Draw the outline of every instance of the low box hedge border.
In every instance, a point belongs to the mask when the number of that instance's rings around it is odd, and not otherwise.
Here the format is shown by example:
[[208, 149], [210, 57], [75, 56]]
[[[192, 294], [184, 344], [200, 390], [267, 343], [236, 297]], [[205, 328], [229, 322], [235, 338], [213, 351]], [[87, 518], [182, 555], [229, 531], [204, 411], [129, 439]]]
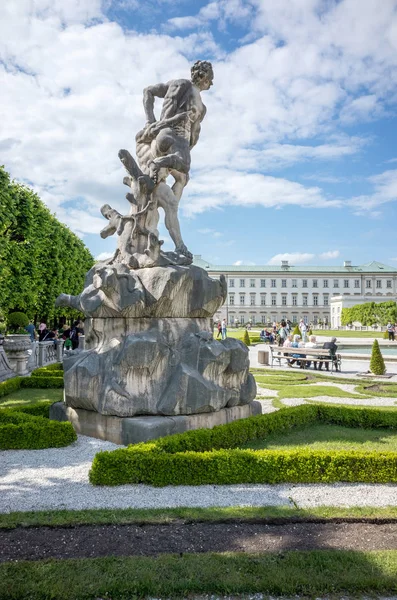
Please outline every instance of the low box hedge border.
[[[61, 422], [49, 420], [49, 409], [52, 403], [51, 401], [43, 401], [35, 404], [13, 407], [0, 407], [0, 449], [4, 450], [17, 449], [40, 449], [67, 446], [76, 440], [77, 436], [70, 422]], [[63, 388], [63, 374], [62, 365], [57, 364], [34, 370], [30, 377], [15, 377], [4, 382], [0, 383], [0, 397], [5, 396], [21, 388]]]
[[272, 433], [287, 431], [292, 428], [317, 422], [367, 428], [397, 428], [397, 410], [325, 405], [303, 405], [296, 407], [282, 409], [274, 413], [247, 418], [209, 429], [195, 430], [111, 451], [102, 451], [95, 456], [90, 473], [90, 482], [95, 485], [115, 485], [145, 483], [156, 486], [255, 483], [331, 483], [339, 481], [381, 483], [397, 482], [397, 453], [392, 452], [326, 451], [299, 450], [280, 451], [240, 449], [240, 446], [251, 440], [263, 438]]

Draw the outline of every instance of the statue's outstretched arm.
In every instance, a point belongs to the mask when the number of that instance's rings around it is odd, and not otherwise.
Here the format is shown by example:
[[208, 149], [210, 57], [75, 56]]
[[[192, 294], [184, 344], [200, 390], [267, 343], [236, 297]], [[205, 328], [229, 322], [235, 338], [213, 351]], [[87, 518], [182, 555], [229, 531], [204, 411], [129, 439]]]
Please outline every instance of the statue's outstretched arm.
[[164, 98], [167, 92], [169, 85], [161, 83], [145, 88], [143, 92], [143, 101], [146, 118], [148, 123], [153, 123], [156, 121], [154, 113], [154, 97]]

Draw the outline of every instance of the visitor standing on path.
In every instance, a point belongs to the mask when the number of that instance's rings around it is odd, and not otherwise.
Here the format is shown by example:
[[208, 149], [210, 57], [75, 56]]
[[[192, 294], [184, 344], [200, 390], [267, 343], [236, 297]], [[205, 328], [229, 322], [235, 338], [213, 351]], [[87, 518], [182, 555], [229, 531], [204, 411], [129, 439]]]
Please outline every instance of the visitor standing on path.
[[394, 341], [395, 337], [395, 329], [392, 323], [389, 321], [387, 325], [388, 339], [390, 341]]
[[299, 325], [299, 329], [301, 333], [302, 342], [305, 343], [307, 340], [307, 328], [306, 324], [303, 319], [301, 319]]
[[32, 320], [30, 320], [28, 325], [25, 326], [26, 331], [28, 332], [30, 336], [30, 339], [33, 343], [35, 340], [36, 335], [35, 330], [35, 325], [34, 325]]
[[226, 321], [224, 318], [221, 325], [221, 328], [222, 340], [225, 340], [227, 336], [227, 330]]

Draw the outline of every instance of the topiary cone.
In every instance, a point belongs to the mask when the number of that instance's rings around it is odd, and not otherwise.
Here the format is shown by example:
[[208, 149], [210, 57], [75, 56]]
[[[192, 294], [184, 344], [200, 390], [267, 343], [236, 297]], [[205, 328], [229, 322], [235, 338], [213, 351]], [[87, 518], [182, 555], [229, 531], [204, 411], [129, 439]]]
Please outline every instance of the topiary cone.
[[378, 375], [384, 375], [386, 371], [384, 360], [380, 350], [379, 344], [376, 338], [373, 343], [372, 350], [370, 365], [370, 370], [373, 374]]
[[243, 341], [246, 346], [250, 346], [251, 345], [250, 338], [249, 334], [247, 330], [245, 330], [243, 338]]
[[292, 333], [293, 337], [295, 335], [301, 335], [301, 334], [298, 324], [296, 324], [294, 329]]

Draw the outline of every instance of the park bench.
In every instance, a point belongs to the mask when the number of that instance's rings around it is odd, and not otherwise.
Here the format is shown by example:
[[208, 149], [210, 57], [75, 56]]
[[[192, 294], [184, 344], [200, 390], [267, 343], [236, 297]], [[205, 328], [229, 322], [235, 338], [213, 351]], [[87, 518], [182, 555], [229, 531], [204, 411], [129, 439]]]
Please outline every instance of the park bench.
[[297, 348], [285, 347], [272, 344], [268, 346], [270, 354], [270, 363], [273, 368], [273, 361], [278, 359], [280, 367], [282, 358], [286, 360], [293, 358], [293, 355], [302, 354], [307, 358], [302, 359], [296, 358], [297, 362], [301, 360], [308, 362], [312, 361], [321, 362], [327, 366], [327, 365], [331, 364], [331, 371], [333, 371], [335, 366], [341, 371], [341, 354], [332, 354], [331, 349], [311, 348]]

